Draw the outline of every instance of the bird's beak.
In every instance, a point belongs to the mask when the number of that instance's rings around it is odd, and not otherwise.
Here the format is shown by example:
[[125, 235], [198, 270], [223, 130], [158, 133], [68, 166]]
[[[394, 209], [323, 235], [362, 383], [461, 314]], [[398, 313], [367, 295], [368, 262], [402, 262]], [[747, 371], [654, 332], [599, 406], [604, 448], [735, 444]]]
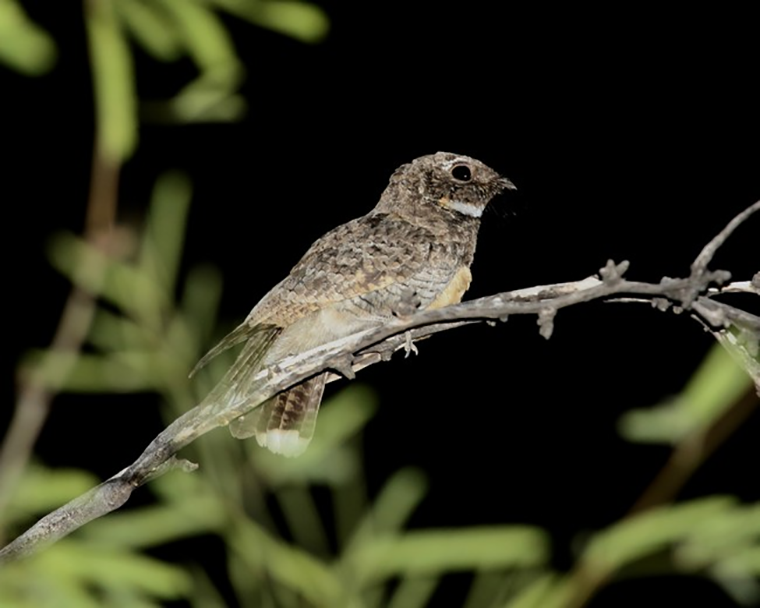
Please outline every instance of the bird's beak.
[[498, 181], [500, 187], [500, 191], [507, 190], [517, 190], [516, 186], [508, 179], [504, 177], [500, 177]]

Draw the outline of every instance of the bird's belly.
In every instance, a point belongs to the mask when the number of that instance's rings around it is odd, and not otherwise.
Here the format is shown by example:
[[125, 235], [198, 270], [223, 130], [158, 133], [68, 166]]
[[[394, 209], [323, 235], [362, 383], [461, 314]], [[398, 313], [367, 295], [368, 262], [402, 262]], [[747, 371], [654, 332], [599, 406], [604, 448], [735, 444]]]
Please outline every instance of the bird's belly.
[[453, 278], [434, 300], [428, 305], [427, 309], [436, 309], [460, 302], [464, 294], [468, 289], [472, 279], [471, 270], [466, 266], [462, 266], [456, 273]]
[[287, 356], [304, 352], [355, 333], [379, 326], [396, 316], [405, 316], [413, 313], [415, 309], [435, 309], [459, 302], [470, 284], [472, 277], [468, 266], [462, 266], [448, 282], [442, 274], [432, 273], [417, 277], [403, 285], [395, 284], [386, 288], [368, 293], [360, 297], [331, 304], [298, 319], [284, 329], [266, 356], [266, 363], [272, 363]]
[[297, 353], [301, 353], [358, 332], [381, 325], [384, 321], [380, 317], [364, 315], [358, 315], [344, 305], [332, 305], [302, 317], [284, 329], [266, 356], [267, 362], [273, 362], [277, 360]]

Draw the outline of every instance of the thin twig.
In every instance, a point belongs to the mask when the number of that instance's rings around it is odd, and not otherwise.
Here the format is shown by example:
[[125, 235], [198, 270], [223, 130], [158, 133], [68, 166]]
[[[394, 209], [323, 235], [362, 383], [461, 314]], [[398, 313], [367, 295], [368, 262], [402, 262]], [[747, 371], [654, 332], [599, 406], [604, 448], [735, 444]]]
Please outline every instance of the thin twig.
[[[48, 416], [57, 389], [40, 383], [32, 376], [19, 379], [20, 388], [12, 419], [0, 448], [0, 514], [5, 509], [32, 453], [34, 445]], [[115, 217], [119, 175], [119, 167], [109, 163], [99, 151], [96, 144], [92, 168], [91, 183], [87, 205], [84, 238], [106, 252], [109, 248]], [[89, 332], [96, 308], [96, 303], [93, 297], [80, 287], [74, 286], [66, 301], [48, 351], [52, 359], [60, 353], [79, 352]], [[69, 364], [60, 364], [56, 367], [54, 387], [61, 386], [74, 367], [75, 360], [72, 356]], [[103, 269], [89, 264], [78, 271], [97, 277], [102, 276]]]
[[671, 502], [694, 473], [754, 412], [760, 403], [755, 393], [750, 389], [738, 398], [713, 424], [709, 429], [691, 434], [685, 437], [676, 445], [666, 463], [630, 509], [627, 516], [632, 516], [649, 509]]
[[741, 224], [754, 213], [760, 210], [760, 201], [756, 201], [753, 205], [750, 206], [731, 220], [724, 229], [705, 246], [691, 265], [692, 275], [704, 274], [715, 253], [737, 228]]
[[[722, 415], [707, 431], [690, 434], [679, 441], [666, 462], [630, 509], [625, 518], [632, 517], [644, 511], [672, 502], [681, 489], [698, 469], [754, 412], [760, 403], [756, 394], [748, 391]], [[573, 593], [564, 608], [582, 608], [607, 584], [614, 578], [615, 570], [597, 562], [591, 562], [581, 559], [567, 576]]]

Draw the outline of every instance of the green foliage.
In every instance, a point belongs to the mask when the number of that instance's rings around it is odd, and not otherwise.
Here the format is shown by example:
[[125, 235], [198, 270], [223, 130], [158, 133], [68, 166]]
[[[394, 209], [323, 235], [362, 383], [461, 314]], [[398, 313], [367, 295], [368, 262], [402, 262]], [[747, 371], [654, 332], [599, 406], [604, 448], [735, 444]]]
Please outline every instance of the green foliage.
[[716, 345], [679, 395], [653, 408], [644, 410], [636, 409], [625, 414], [620, 420], [620, 432], [628, 440], [638, 442], [675, 444], [691, 436], [702, 434], [745, 392], [752, 386], [752, 380], [734, 361], [726, 349]]
[[25, 475], [15, 490], [14, 499], [5, 512], [1, 514], [2, 518], [0, 522], [4, 528], [14, 521], [24, 521], [31, 515], [40, 515], [52, 510], [71, 499], [89, 490], [97, 481], [93, 475], [84, 471], [60, 469], [53, 471], [35, 463], [26, 468]]
[[[117, 165], [133, 155], [138, 139], [138, 102], [131, 40], [159, 62], [172, 62], [187, 56], [198, 71], [198, 75], [169, 100], [144, 102], [140, 109], [148, 120], [166, 122], [233, 121], [245, 115], [246, 103], [237, 91], [245, 76], [245, 67], [238, 57], [229, 33], [218, 13], [225, 12], [256, 26], [270, 29], [306, 43], [320, 42], [327, 34], [330, 24], [323, 11], [315, 5], [300, 1], [258, 0], [101, 0], [84, 3], [97, 115], [98, 151], [107, 162]], [[29, 19], [15, 0], [0, 0], [0, 61], [27, 75], [42, 75], [51, 69], [56, 57], [56, 47], [51, 37]]]
[[1, 0], [0, 5], [0, 62], [4, 63], [16, 70], [28, 76], [37, 76], [47, 73], [53, 66], [57, 57], [57, 50], [54, 42], [48, 34], [29, 19], [16, 0]]
[[74, 608], [106, 606], [140, 607], [161, 606], [161, 601], [187, 597], [193, 586], [192, 576], [183, 568], [165, 563], [137, 552], [130, 552], [98, 542], [84, 542], [74, 539], [64, 539], [33, 558], [13, 563], [4, 567], [0, 573], [0, 605], [21, 608], [64, 608], [70, 606]]

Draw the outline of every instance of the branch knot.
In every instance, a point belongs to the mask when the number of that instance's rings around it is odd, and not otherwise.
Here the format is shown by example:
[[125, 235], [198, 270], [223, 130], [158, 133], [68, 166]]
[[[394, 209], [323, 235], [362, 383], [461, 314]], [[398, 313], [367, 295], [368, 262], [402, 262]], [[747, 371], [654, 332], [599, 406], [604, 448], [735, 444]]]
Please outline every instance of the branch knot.
[[604, 283], [609, 286], [614, 286], [623, 280], [624, 273], [628, 270], [630, 264], [626, 259], [619, 264], [615, 264], [613, 260], [609, 259], [604, 267], [599, 270], [599, 275]]

